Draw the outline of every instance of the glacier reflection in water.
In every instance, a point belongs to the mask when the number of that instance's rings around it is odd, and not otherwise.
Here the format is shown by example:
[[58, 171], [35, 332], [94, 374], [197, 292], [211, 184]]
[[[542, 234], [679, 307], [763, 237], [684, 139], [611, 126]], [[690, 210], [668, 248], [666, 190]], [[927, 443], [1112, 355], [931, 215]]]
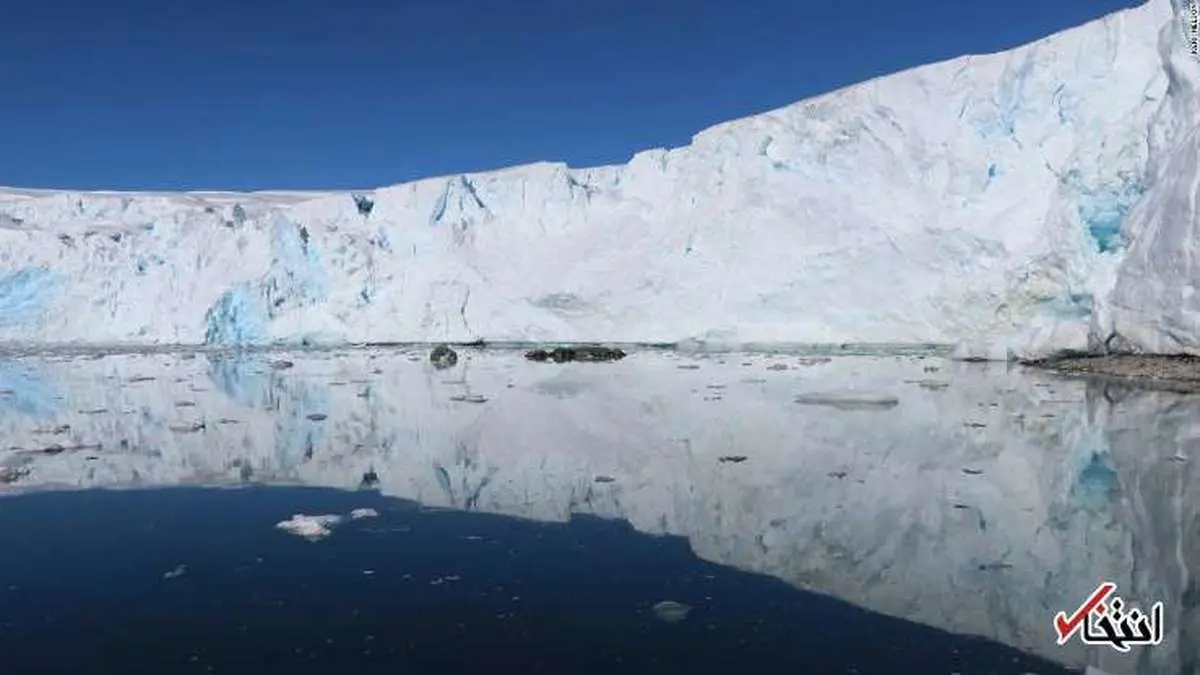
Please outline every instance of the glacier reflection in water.
[[[7, 675], [54, 672], [81, 675], [118, 673], [326, 675], [332, 672], [475, 674], [490, 671], [557, 674], [582, 673], [794, 672], [887, 675], [898, 672], [1069, 675], [1070, 670], [995, 642], [962, 636], [871, 612], [833, 598], [791, 588], [778, 579], [698, 560], [685, 539], [637, 533], [623, 521], [575, 515], [568, 523], [548, 523], [459, 510], [431, 509], [371, 492], [274, 486], [239, 489], [187, 488], [42, 492], [8, 499], [0, 511], [0, 580], [0, 660]], [[317, 543], [275, 531], [268, 525], [299, 510], [340, 515], [365, 505], [375, 512], [372, 518], [344, 520]]]
[[[776, 577], [797, 587], [834, 596], [871, 610], [952, 631], [984, 636], [1071, 666], [1096, 665], [1111, 673], [1179, 673], [1196, 667], [1200, 653], [1196, 475], [1200, 398], [1069, 380], [1000, 364], [961, 364], [926, 356], [684, 355], [644, 352], [612, 364], [531, 364], [512, 352], [464, 352], [455, 368], [437, 372], [418, 351], [359, 351], [314, 353], [226, 353], [26, 357], [5, 364], [0, 404], [0, 489], [10, 492], [57, 488], [265, 483], [375, 489], [424, 504], [548, 521], [566, 521], [574, 513], [626, 520], [641, 532], [686, 536], [697, 555], [710, 561]], [[1056, 645], [1051, 616], [1079, 605], [1101, 579], [1117, 582], [1121, 596], [1146, 606], [1163, 599], [1167, 623], [1165, 644], [1123, 656], [1109, 649]]]

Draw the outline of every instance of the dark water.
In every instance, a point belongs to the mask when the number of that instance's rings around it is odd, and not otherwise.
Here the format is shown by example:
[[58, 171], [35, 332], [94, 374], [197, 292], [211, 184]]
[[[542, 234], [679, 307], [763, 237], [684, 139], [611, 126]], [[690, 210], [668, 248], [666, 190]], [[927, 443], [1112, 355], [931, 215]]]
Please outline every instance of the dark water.
[[[832, 598], [799, 591], [781, 581], [705, 562], [692, 554], [685, 539], [642, 535], [621, 521], [579, 516], [566, 524], [547, 524], [476, 513], [431, 510], [371, 492], [256, 487], [226, 490], [83, 491], [12, 496], [0, 503], [0, 672], [9, 675], [32, 673], [469, 673], [490, 672], [599, 673], [749, 672], [776, 673], [1056, 673], [1069, 671], [992, 642], [960, 636], [870, 612]], [[310, 542], [273, 527], [294, 513], [347, 513], [362, 506], [377, 509], [379, 517], [345, 521], [322, 541]], [[657, 617], [651, 606], [668, 599], [695, 607], [685, 620], [673, 624]]]

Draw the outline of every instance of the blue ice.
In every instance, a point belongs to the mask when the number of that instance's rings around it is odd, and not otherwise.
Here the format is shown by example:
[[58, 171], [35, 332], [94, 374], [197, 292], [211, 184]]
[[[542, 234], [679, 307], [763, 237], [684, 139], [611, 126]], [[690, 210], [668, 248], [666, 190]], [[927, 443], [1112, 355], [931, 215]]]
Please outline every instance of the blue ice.
[[55, 275], [45, 268], [34, 267], [0, 273], [0, 326], [10, 326], [20, 324], [34, 319], [54, 293], [57, 285]]
[[270, 364], [263, 356], [243, 353], [215, 354], [209, 356], [208, 376], [214, 385], [236, 403], [245, 407], [256, 408], [270, 405], [272, 398], [272, 372]]
[[264, 343], [270, 321], [289, 309], [316, 304], [324, 300], [328, 293], [328, 281], [320, 257], [305, 228], [280, 218], [275, 223], [272, 233], [272, 258], [268, 272], [262, 280], [254, 284], [242, 284], [222, 294], [206, 314], [206, 345], [246, 345]]
[[59, 412], [60, 404], [55, 391], [37, 374], [29, 368], [14, 362], [0, 362], [0, 408], [6, 408], [27, 415], [37, 417], [50, 417]]
[[226, 345], [230, 346], [256, 344], [264, 339], [268, 317], [268, 312], [262, 296], [250, 284], [242, 284], [221, 295], [217, 301], [207, 312], [205, 318], [206, 328], [205, 343], [211, 345]]
[[1119, 489], [1119, 483], [1118, 476], [1106, 453], [1092, 452], [1079, 471], [1073, 492], [1081, 506], [1091, 511], [1103, 511], [1108, 507]]
[[1072, 293], [1064, 296], [1044, 298], [1042, 302], [1043, 308], [1052, 314], [1064, 318], [1085, 319], [1091, 316], [1094, 304], [1094, 298], [1092, 294], [1086, 293]]
[[1104, 193], [1083, 197], [1078, 208], [1079, 216], [1087, 228], [1099, 251], [1104, 252], [1115, 250], [1123, 246], [1122, 226], [1130, 208], [1141, 191], [1124, 193]]
[[1122, 229], [1128, 212], [1144, 192], [1144, 186], [1141, 181], [1122, 174], [1115, 183], [1096, 188], [1083, 186], [1078, 171], [1070, 171], [1063, 179], [1069, 184], [1073, 184], [1079, 191], [1077, 213], [1100, 252], [1107, 252], [1122, 248], [1125, 242]]
[[288, 376], [286, 371], [275, 370], [267, 357], [262, 354], [210, 354], [208, 375], [217, 387], [235, 402], [247, 408], [270, 411], [275, 427], [275, 454], [281, 466], [288, 470], [303, 464], [325, 440], [325, 421], [315, 416], [328, 414], [332, 404], [327, 387]]
[[282, 466], [290, 470], [307, 461], [319, 447], [325, 444], [325, 421], [311, 418], [315, 414], [327, 415], [331, 407], [329, 392], [325, 387], [297, 379], [286, 381], [276, 374], [273, 385], [279, 398], [280, 410], [274, 415], [276, 432], [276, 455]]
[[310, 240], [306, 229], [281, 218], [277, 220], [272, 232], [272, 256], [271, 265], [263, 285], [268, 315], [273, 318], [289, 308], [308, 306], [322, 302], [328, 295], [328, 283], [319, 254]]

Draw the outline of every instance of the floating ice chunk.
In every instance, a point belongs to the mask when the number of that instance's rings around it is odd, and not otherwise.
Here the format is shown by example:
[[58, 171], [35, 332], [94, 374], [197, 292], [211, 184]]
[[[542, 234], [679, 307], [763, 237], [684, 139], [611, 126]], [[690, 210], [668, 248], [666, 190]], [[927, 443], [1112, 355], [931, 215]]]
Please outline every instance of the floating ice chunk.
[[[332, 528], [345, 520], [344, 516], [330, 514], [311, 516], [300, 514], [295, 514], [288, 520], [277, 523], [276, 527], [290, 533], [313, 541], [325, 538], [331, 534]], [[376, 517], [380, 514], [374, 509], [368, 508], [360, 508], [350, 511], [349, 518], [353, 520]]]
[[688, 605], [674, 601], [666, 600], [655, 604], [652, 609], [658, 619], [668, 623], [677, 623], [682, 621], [686, 618], [693, 608]]
[[300, 514], [294, 514], [291, 519], [277, 523], [276, 527], [290, 533], [313, 541], [325, 538], [331, 534], [331, 528], [343, 520], [342, 516], [334, 515], [323, 515], [311, 516]]
[[794, 402], [807, 405], [823, 405], [845, 410], [872, 409], [888, 409], [896, 406], [899, 402], [898, 398], [888, 393], [861, 391], [849, 389], [820, 392], [813, 392], [796, 395]]

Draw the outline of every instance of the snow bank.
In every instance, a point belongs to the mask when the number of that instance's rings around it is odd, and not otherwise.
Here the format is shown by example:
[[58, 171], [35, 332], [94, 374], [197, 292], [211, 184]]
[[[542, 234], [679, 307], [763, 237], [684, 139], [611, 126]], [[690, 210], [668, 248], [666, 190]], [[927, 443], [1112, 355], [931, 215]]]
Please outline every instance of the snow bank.
[[1181, 90], [1165, 70], [1158, 40], [1165, 25], [1180, 30], [1167, 0], [1154, 1], [1005, 53], [960, 58], [876, 79], [787, 107], [704, 130], [685, 148], [641, 152], [626, 165], [578, 170], [547, 162], [489, 173], [434, 178], [360, 194], [138, 194], [7, 191], [0, 195], [0, 342], [163, 344], [269, 344], [460, 340], [603, 340], [626, 341], [963, 343], [963, 351], [998, 358], [1086, 346], [1096, 301], [1103, 302], [1129, 239], [1124, 217], [1153, 182], [1149, 128], [1168, 146], [1175, 137], [1160, 119]]

